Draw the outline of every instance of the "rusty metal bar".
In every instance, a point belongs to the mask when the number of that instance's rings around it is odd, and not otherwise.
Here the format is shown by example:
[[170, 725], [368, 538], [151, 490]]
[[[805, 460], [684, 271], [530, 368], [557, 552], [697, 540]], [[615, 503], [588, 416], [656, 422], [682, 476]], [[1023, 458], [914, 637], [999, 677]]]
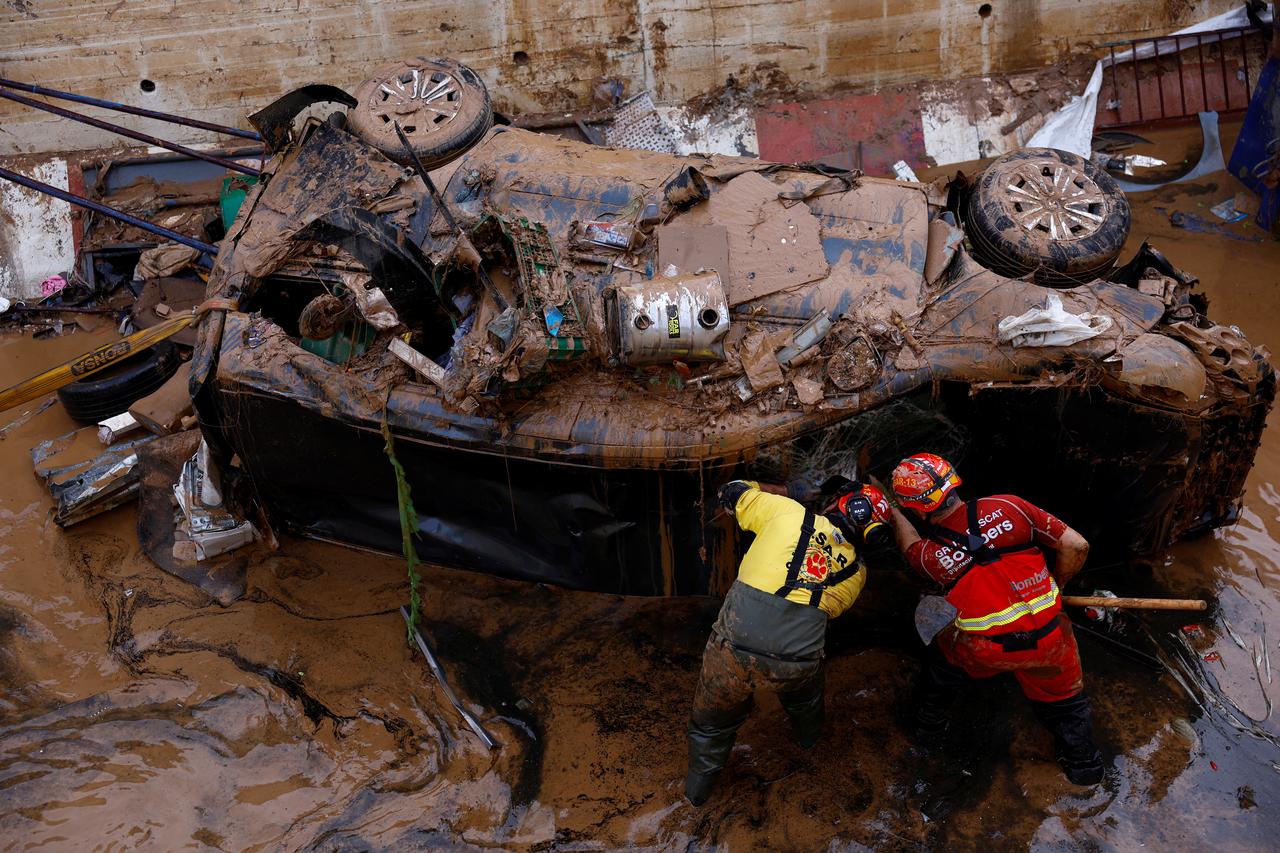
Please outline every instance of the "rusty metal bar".
[[96, 201], [69, 192], [45, 183], [30, 178], [0, 166], [0, 179], [4, 179], [61, 200], [96, 212], [140, 228], [148, 232], [216, 256], [218, 251], [217, 247], [144, 220]]
[[1179, 37], [1175, 42], [1179, 89], [1181, 102], [1181, 112], [1182, 116], [1188, 116], [1187, 110], [1185, 90], [1185, 79], [1184, 66], [1182, 58], [1181, 40]]
[[1141, 85], [1139, 76], [1137, 56], [1137, 40], [1133, 40], [1130, 50], [1138, 111], [1137, 122], [1143, 121], [1143, 114], [1141, 90]]
[[[1227, 28], [1205, 32], [1141, 38], [1097, 45], [1108, 49], [1111, 66], [1111, 83], [1115, 96], [1115, 107], [1108, 119], [1099, 118], [1099, 127], [1124, 127], [1150, 122], [1167, 123], [1193, 117], [1198, 112], [1215, 110], [1222, 113], [1238, 112], [1246, 108], [1255, 82], [1250, 63], [1248, 35], [1260, 31], [1265, 40], [1268, 33], [1251, 26]], [[1150, 43], [1153, 54], [1145, 58], [1154, 60], [1156, 79], [1156, 94], [1160, 101], [1158, 112], [1151, 112], [1150, 93], [1144, 95], [1140, 66], [1141, 50]], [[1123, 61], [1132, 63], [1133, 100], [1136, 104], [1136, 117], [1128, 114], [1128, 93], [1121, 95], [1118, 48], [1127, 49], [1130, 53]], [[1237, 52], [1231, 54], [1234, 61], [1239, 61], [1244, 72], [1236, 71], [1235, 75], [1243, 84], [1246, 97], [1244, 106], [1233, 95], [1226, 41], [1232, 37], [1242, 40]], [[1205, 54], [1205, 36], [1211, 37], [1210, 50], [1217, 49], [1222, 102], [1210, 99], [1207, 63], [1215, 61], [1211, 54]], [[1182, 56], [1183, 51], [1192, 49], [1189, 43], [1184, 49], [1183, 40], [1193, 40], [1199, 67], [1201, 94], [1199, 108], [1187, 94], [1187, 88], [1194, 79], [1195, 70], [1188, 67], [1189, 60]], [[1161, 49], [1161, 41], [1174, 41], [1178, 90], [1176, 96], [1164, 85], [1166, 73], [1162, 61], [1168, 54]], [[1172, 97], [1172, 106], [1165, 101]]]
[[1123, 118], [1121, 110], [1122, 102], [1117, 75], [1115, 49], [1114, 45], [1110, 45], [1109, 49], [1111, 64], [1113, 95], [1116, 104], [1115, 111], [1117, 123], [1123, 122]]
[[39, 102], [0, 88], [0, 98], [4, 98], [75, 121], [178, 153], [215, 164], [227, 169], [253, 176], [259, 176], [259, 170], [242, 164], [170, 142], [151, 135], [136, 131], [50, 104]]
[[1203, 111], [1208, 112], [1209, 108], [1207, 97], [1207, 81], [1205, 67], [1205, 61], [1203, 51], [1203, 37], [1201, 33], [1196, 33], [1201, 81], [1202, 83], [1202, 91]]
[[1241, 31], [1240, 38], [1241, 60], [1244, 73], [1245, 93], [1245, 100], [1248, 104], [1251, 100], [1250, 83], [1250, 77], [1248, 67], [1247, 40], [1244, 31]]
[[0, 86], [54, 98], [62, 99], [167, 122], [210, 131], [222, 134], [237, 136], [255, 141], [261, 141], [260, 135], [255, 132], [179, 116], [167, 113], [135, 107], [106, 100], [62, 91], [41, 86], [0, 78]]
[[1219, 37], [1218, 44], [1220, 72], [1225, 103], [1224, 112], [1230, 110], [1230, 97], [1225, 60], [1225, 30]]
[[1163, 79], [1164, 76], [1160, 61], [1159, 43], [1159, 39], [1152, 39], [1155, 62], [1155, 74], [1157, 78], [1158, 94], [1160, 105], [1160, 118], [1162, 119], [1167, 117], [1164, 94]]

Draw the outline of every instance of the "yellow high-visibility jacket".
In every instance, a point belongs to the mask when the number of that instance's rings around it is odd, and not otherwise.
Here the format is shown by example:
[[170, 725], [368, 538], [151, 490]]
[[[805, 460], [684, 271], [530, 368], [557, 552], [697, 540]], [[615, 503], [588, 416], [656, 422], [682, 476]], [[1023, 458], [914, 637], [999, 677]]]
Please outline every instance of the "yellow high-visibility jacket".
[[[839, 616], [852, 605], [864, 587], [867, 571], [858, 561], [855, 548], [835, 526], [823, 516], [809, 513], [803, 505], [789, 498], [760, 491], [756, 483], [747, 482], [751, 487], [740, 496], [734, 509], [740, 528], [757, 534], [739, 567], [738, 581], [797, 604], [817, 606], [832, 618]], [[806, 516], [812, 520], [812, 535], [803, 529]], [[808, 537], [802, 553], [799, 549], [801, 536]], [[788, 576], [794, 562], [794, 577]]]

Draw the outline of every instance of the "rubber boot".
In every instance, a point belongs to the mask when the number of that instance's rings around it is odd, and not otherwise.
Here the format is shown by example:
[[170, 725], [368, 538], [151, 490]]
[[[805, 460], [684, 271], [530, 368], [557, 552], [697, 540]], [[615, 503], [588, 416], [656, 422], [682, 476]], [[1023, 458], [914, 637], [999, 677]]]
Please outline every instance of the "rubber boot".
[[779, 692], [778, 697], [781, 705], [789, 717], [796, 742], [803, 749], [808, 750], [813, 748], [821, 737], [825, 715], [825, 670], [820, 667], [811, 676], [795, 688]]
[[949, 726], [951, 707], [967, 677], [963, 670], [949, 663], [934, 642], [928, 647], [914, 695], [913, 734], [921, 745], [932, 746], [941, 741]]
[[724, 710], [695, 709], [688, 724], [688, 746], [689, 762], [685, 785], [686, 796], [693, 805], [700, 806], [707, 800], [721, 771], [725, 765], [736, 739], [736, 732], [745, 721], [750, 711], [749, 701], [736, 708]]
[[693, 806], [700, 807], [707, 801], [714, 787], [719, 775], [719, 770], [709, 773], [701, 773], [690, 770], [686, 777], [684, 790], [686, 797]]
[[1102, 781], [1104, 767], [1103, 756], [1092, 739], [1091, 708], [1085, 693], [1081, 693], [1067, 699], [1050, 702], [1031, 702], [1037, 717], [1054, 737], [1056, 757], [1067, 779], [1074, 784], [1084, 786], [1095, 785]]

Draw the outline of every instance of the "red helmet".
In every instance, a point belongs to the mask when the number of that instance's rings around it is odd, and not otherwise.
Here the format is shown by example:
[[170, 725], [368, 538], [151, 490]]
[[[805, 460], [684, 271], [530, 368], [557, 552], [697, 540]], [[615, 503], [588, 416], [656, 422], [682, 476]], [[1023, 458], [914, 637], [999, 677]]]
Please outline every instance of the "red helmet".
[[835, 503], [833, 507], [838, 514], [834, 520], [850, 539], [856, 531], [862, 538], [868, 545], [876, 545], [883, 541], [889, 534], [887, 523], [890, 517], [890, 505], [882, 491], [874, 486], [864, 484], [840, 497]]
[[961, 484], [961, 480], [950, 463], [939, 456], [929, 453], [919, 453], [904, 459], [893, 471], [891, 489], [900, 503], [914, 507], [924, 512], [931, 512], [941, 505], [951, 491]]

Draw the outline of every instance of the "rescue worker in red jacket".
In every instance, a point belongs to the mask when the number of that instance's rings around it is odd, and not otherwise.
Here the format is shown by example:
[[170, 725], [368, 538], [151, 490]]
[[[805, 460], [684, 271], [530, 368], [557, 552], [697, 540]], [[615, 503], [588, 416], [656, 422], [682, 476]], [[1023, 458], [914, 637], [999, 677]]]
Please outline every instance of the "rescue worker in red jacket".
[[739, 574], [726, 596], [705, 651], [688, 727], [689, 768], [685, 784], [686, 797], [696, 806], [705, 802], [727, 760], [740, 727], [748, 718], [756, 689], [775, 690], [791, 722], [795, 737], [801, 748], [811, 748], [818, 740], [824, 716], [824, 675], [822, 661], [827, 620], [839, 616], [853, 604], [865, 584], [866, 572], [853, 541], [882, 530], [888, 536], [888, 501], [877, 488], [853, 486], [821, 516], [779, 493], [782, 488], [735, 480], [720, 488], [719, 504], [735, 516], [741, 529], [757, 534], [740, 564]]
[[922, 536], [900, 510], [891, 511], [896, 542], [913, 569], [944, 587], [946, 600], [957, 612], [953, 621], [931, 643], [918, 690], [916, 709], [917, 733], [929, 739], [945, 732], [950, 704], [966, 676], [981, 679], [1012, 671], [1040, 721], [1054, 736], [1057, 757], [1068, 780], [1088, 786], [1102, 780], [1103, 759], [1092, 738], [1090, 704], [1083, 690], [1081, 663], [1069, 620], [1060, 611], [1059, 590], [1081, 569], [1090, 547], [1083, 537], [1054, 516], [1014, 495], [997, 495], [964, 502], [955, 490], [962, 482], [950, 464], [935, 454], [920, 453], [903, 460], [893, 472], [891, 489], [898, 502], [919, 520]]

